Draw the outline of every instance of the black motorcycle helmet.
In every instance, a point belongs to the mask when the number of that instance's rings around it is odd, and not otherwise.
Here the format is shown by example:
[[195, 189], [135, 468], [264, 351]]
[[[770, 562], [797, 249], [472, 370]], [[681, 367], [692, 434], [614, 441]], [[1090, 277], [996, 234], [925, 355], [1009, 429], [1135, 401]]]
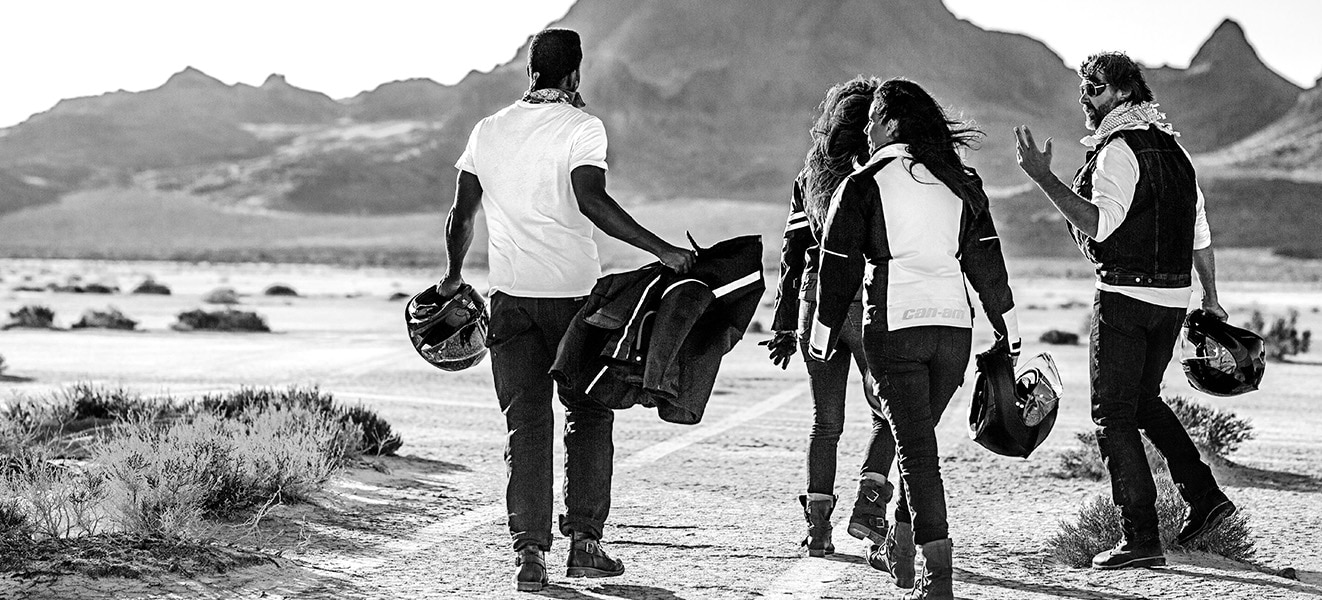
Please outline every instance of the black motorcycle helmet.
[[990, 349], [976, 356], [976, 370], [973, 396], [969, 417], [969, 434], [971, 439], [994, 453], [1006, 456], [1026, 458], [1047, 438], [1057, 418], [1059, 402], [1063, 389], [1058, 371], [1050, 354], [1042, 353], [1029, 360], [1016, 372], [1007, 348], [1001, 341]]
[[1182, 350], [1181, 364], [1191, 387], [1214, 396], [1233, 396], [1257, 390], [1265, 373], [1266, 357], [1265, 343], [1262, 337], [1249, 330], [1233, 326], [1217, 318], [1199, 308], [1188, 314], [1185, 321], [1185, 344]]
[[419, 354], [432, 365], [446, 371], [460, 371], [478, 363], [487, 355], [486, 340], [489, 320], [484, 299], [469, 284], [463, 284], [451, 298], [443, 299], [433, 285], [411, 297], [405, 309], [406, 325], [411, 343]]

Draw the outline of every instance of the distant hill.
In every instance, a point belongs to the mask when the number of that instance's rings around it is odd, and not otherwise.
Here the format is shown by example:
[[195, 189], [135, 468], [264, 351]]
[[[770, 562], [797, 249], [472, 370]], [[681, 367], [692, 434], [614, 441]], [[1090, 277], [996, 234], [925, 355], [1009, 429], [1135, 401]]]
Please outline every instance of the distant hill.
[[[682, 198], [725, 198], [783, 204], [789, 183], [801, 166], [814, 114], [827, 86], [858, 74], [911, 77], [987, 134], [970, 158], [998, 197], [1012, 198], [1027, 183], [1015, 164], [1011, 127], [1030, 124], [1039, 138], [1056, 137], [1055, 169], [1066, 177], [1081, 161], [1083, 126], [1073, 66], [1029, 36], [984, 30], [955, 16], [938, 0], [579, 0], [556, 26], [575, 28], [584, 38], [583, 90], [590, 112], [603, 118], [610, 136], [610, 188], [627, 204]], [[227, 85], [191, 67], [173, 75], [157, 89], [66, 100], [16, 126], [0, 130], [0, 215], [51, 203], [70, 191], [106, 188], [188, 194], [227, 210], [370, 215], [444, 211], [453, 195], [454, 163], [475, 121], [516, 100], [527, 84], [525, 47], [508, 63], [448, 86], [424, 78], [391, 82], [339, 102], [319, 92], [294, 87], [275, 74], [260, 86]], [[1153, 68], [1147, 71], [1158, 100], [1203, 168], [1202, 175], [1322, 182], [1322, 91], [1302, 91], [1264, 65], [1237, 23], [1225, 21], [1208, 37], [1187, 69]], [[1035, 213], [1005, 215], [1011, 221], [1034, 218]], [[1225, 193], [1249, 193], [1245, 187], [1223, 186]]]

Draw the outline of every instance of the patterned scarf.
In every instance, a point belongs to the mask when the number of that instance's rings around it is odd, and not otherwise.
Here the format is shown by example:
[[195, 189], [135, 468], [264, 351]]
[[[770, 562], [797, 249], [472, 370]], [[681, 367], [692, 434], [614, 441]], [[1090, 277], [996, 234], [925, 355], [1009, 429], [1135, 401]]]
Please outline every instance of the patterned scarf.
[[1087, 136], [1080, 140], [1084, 145], [1095, 147], [1116, 131], [1145, 127], [1150, 124], [1154, 124], [1163, 131], [1176, 137], [1180, 136], [1170, 123], [1165, 122], [1166, 115], [1157, 110], [1158, 104], [1151, 102], [1145, 102], [1137, 104], [1127, 103], [1112, 110], [1103, 119], [1092, 135]]
[[541, 88], [543, 89], [530, 90], [523, 95], [522, 100], [531, 104], [564, 103], [570, 104], [576, 108], [582, 108], [587, 105], [579, 92], [570, 92], [557, 88]]

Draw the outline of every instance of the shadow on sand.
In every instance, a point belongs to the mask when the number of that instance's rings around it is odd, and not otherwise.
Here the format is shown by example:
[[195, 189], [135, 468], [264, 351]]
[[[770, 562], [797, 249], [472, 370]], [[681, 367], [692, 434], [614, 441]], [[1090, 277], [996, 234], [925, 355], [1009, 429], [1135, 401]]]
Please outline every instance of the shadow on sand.
[[1177, 567], [1166, 567], [1164, 571], [1189, 577], [1220, 580], [1238, 583], [1259, 588], [1271, 587], [1314, 596], [1322, 596], [1322, 589], [1315, 586], [1281, 578], [1263, 579], [1255, 579], [1243, 577], [1220, 571], [1209, 573], [1202, 573], [1184, 570]]
[[1313, 476], [1258, 468], [1242, 465], [1220, 457], [1214, 457], [1210, 460], [1218, 480], [1223, 484], [1281, 491], [1312, 492], [1322, 491], [1322, 479]]
[[588, 600], [596, 598], [602, 595], [633, 600], [684, 600], [672, 591], [662, 588], [638, 585], [618, 584], [606, 584], [592, 591], [599, 596], [589, 596], [575, 589], [551, 583], [538, 594], [543, 596], [565, 600]]
[[1120, 593], [1113, 593], [1100, 590], [1047, 585], [1036, 582], [1028, 582], [1009, 580], [971, 572], [956, 568], [955, 581], [979, 585], [1000, 587], [1005, 589], [1043, 594], [1049, 594], [1056, 597], [1080, 600], [1145, 600], [1145, 597]]

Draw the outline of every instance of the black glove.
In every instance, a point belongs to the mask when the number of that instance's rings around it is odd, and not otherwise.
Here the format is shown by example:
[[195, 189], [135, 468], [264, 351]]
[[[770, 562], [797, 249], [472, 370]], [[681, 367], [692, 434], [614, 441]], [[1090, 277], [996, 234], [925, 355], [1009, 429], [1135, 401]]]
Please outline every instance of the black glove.
[[1011, 364], [1017, 366], [1017, 362], [1020, 356], [1021, 350], [1021, 340], [1017, 339], [1012, 346], [1005, 338], [997, 334], [995, 341], [988, 352], [999, 352], [1008, 355], [1011, 361]]
[[779, 366], [783, 370], [787, 368], [790, 358], [796, 351], [798, 343], [795, 333], [791, 331], [775, 331], [772, 337], [757, 344], [769, 347], [769, 358], [773, 364]]

